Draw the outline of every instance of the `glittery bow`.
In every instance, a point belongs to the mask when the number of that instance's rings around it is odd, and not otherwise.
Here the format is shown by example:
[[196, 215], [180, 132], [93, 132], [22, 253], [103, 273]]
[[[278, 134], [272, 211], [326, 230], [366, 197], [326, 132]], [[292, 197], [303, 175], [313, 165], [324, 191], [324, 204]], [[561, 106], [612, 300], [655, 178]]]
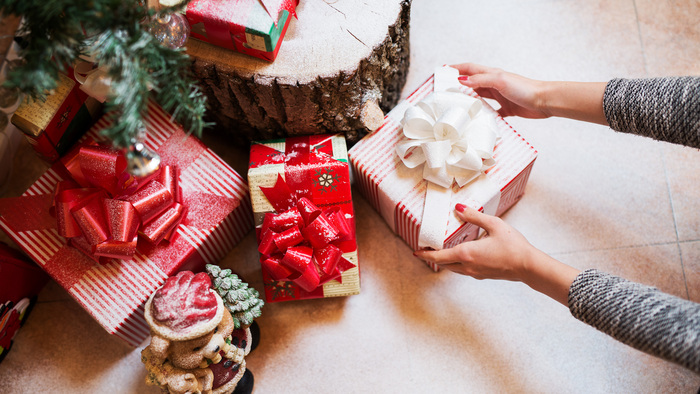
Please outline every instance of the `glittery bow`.
[[355, 265], [342, 256], [342, 250], [335, 244], [352, 239], [352, 230], [342, 211], [338, 208], [321, 209], [306, 197], [297, 198], [296, 194], [290, 189], [284, 179], [280, 175], [272, 188], [260, 188], [278, 213], [266, 213], [260, 232], [261, 240], [258, 249], [263, 256], [262, 265], [274, 280], [290, 280], [308, 292], [333, 279], [341, 281], [341, 273]]
[[174, 230], [187, 213], [181, 202], [178, 181], [177, 167], [165, 166], [147, 178], [138, 179], [126, 173], [126, 161], [120, 151], [97, 145], [85, 145], [74, 151], [63, 160], [66, 172], [66, 180], [57, 183], [54, 199], [54, 207], [59, 235], [70, 239], [72, 245], [96, 260], [100, 257], [115, 258], [129, 260], [135, 253], [139, 234], [150, 243], [157, 244], [172, 237]]

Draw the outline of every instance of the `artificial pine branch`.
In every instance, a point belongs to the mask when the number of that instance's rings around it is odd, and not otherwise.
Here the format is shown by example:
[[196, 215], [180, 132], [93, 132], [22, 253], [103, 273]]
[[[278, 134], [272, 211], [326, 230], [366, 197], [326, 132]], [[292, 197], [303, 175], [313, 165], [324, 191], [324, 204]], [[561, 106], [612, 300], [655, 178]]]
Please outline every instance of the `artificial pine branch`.
[[221, 297], [225, 306], [232, 315], [236, 330], [242, 326], [250, 326], [253, 322], [253, 320], [261, 315], [261, 309], [264, 305], [264, 301], [259, 298], [259, 292], [253, 288], [249, 288], [247, 283], [243, 282], [240, 278], [229, 269], [222, 269], [215, 265], [209, 264], [205, 266], [207, 272], [212, 279], [214, 289]]
[[[5, 86], [17, 87], [33, 99], [43, 99], [48, 91], [55, 88], [59, 72], [64, 72], [81, 56], [92, 55], [100, 66], [107, 68], [112, 79], [111, 90], [106, 103], [106, 111], [113, 116], [112, 126], [102, 131], [118, 147], [128, 147], [144, 127], [143, 120], [149, 98], [157, 102], [188, 130], [199, 136], [207, 124], [202, 120], [207, 105], [205, 98], [195, 84], [189, 69], [189, 57], [180, 49], [173, 50], [162, 46], [148, 31], [147, 23], [154, 17], [169, 14], [186, 4], [186, 0], [175, 6], [156, 11], [148, 8], [143, 0], [0, 0], [0, 11], [4, 14], [13, 14], [23, 17], [23, 24], [18, 33], [24, 37], [27, 46], [18, 53], [23, 60], [23, 65], [9, 73]], [[93, 47], [92, 54], [86, 52]]]

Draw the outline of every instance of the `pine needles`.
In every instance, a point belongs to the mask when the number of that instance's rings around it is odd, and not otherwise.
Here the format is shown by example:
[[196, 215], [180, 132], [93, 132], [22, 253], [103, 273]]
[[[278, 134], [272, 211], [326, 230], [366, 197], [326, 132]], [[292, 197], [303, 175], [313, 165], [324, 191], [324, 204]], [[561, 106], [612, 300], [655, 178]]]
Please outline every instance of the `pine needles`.
[[[48, 91], [55, 88], [59, 72], [64, 72], [82, 55], [92, 55], [99, 65], [108, 68], [112, 83], [105, 110], [114, 116], [112, 126], [102, 131], [118, 147], [127, 147], [145, 126], [143, 120], [149, 99], [155, 100], [186, 129], [198, 136], [207, 125], [203, 120], [207, 101], [196, 85], [189, 69], [190, 59], [182, 49], [175, 50], [164, 47], [149, 33], [147, 24], [157, 12], [146, 7], [143, 0], [0, 0], [1, 13], [22, 16], [24, 22], [18, 33], [24, 37], [27, 46], [19, 53], [25, 63], [8, 74], [6, 86], [16, 87], [34, 99], [42, 99]], [[183, 4], [158, 11], [161, 15], [173, 12]]]

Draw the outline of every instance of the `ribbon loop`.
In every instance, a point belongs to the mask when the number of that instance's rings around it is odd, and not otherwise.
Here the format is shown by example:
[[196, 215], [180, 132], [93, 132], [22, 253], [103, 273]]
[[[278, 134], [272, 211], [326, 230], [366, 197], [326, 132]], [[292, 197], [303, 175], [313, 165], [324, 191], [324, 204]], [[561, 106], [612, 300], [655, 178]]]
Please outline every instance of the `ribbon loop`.
[[90, 96], [102, 103], [106, 100], [111, 90], [112, 79], [109, 75], [107, 69], [103, 66], [97, 68], [93, 68], [93, 63], [81, 61], [74, 66], [74, 76], [77, 82], [81, 84], [80, 89]]
[[396, 152], [403, 164], [408, 168], [416, 168], [423, 165], [423, 179], [429, 182], [419, 238], [419, 246], [442, 249], [450, 205], [451, 187], [456, 182], [460, 188], [476, 179], [495, 163], [493, 152], [499, 138], [498, 129], [494, 117], [486, 111], [481, 100], [464, 93], [457, 80], [459, 74], [458, 70], [448, 67], [436, 69], [434, 79], [434, 92], [422, 101], [407, 109], [402, 122], [405, 139], [397, 145]]
[[70, 243], [96, 261], [101, 257], [116, 258], [128, 260], [135, 254], [139, 233], [149, 242], [157, 244], [165, 239], [170, 240], [176, 228], [186, 215], [186, 208], [179, 203], [180, 195], [176, 167], [165, 166], [158, 172], [148, 178], [138, 179], [130, 176], [126, 170], [126, 161], [120, 151], [97, 145], [84, 145], [65, 157], [63, 162], [67, 180], [58, 183], [54, 195], [54, 208], [59, 235], [70, 239]]
[[[274, 280], [290, 280], [307, 292], [311, 292], [321, 285], [333, 279], [341, 280], [342, 272], [355, 265], [342, 257], [342, 250], [335, 244], [352, 238], [352, 230], [341, 210], [337, 208], [321, 209], [306, 197], [299, 197], [289, 187], [284, 179], [279, 174], [274, 187], [264, 187], [260, 188], [271, 204], [277, 210], [276, 214], [266, 213], [260, 232], [261, 236], [258, 249], [263, 257], [262, 266]], [[342, 260], [346, 264], [339, 264]]]

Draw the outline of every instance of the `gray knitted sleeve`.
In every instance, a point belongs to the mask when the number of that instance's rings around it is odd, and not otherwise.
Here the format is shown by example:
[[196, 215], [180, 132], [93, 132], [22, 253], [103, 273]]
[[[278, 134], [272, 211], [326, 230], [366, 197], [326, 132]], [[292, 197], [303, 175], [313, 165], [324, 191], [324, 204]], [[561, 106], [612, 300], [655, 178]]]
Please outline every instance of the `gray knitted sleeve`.
[[568, 298], [569, 309], [573, 316], [620, 341], [637, 349], [658, 357], [677, 363], [700, 374], [700, 304], [666, 294], [655, 288], [633, 282], [592, 269], [579, 274], [570, 287]]
[[700, 148], [700, 77], [689, 77], [670, 77], [639, 79], [614, 79], [608, 82], [603, 99], [603, 107], [606, 118], [611, 128], [615, 130], [650, 137], [658, 140]]

